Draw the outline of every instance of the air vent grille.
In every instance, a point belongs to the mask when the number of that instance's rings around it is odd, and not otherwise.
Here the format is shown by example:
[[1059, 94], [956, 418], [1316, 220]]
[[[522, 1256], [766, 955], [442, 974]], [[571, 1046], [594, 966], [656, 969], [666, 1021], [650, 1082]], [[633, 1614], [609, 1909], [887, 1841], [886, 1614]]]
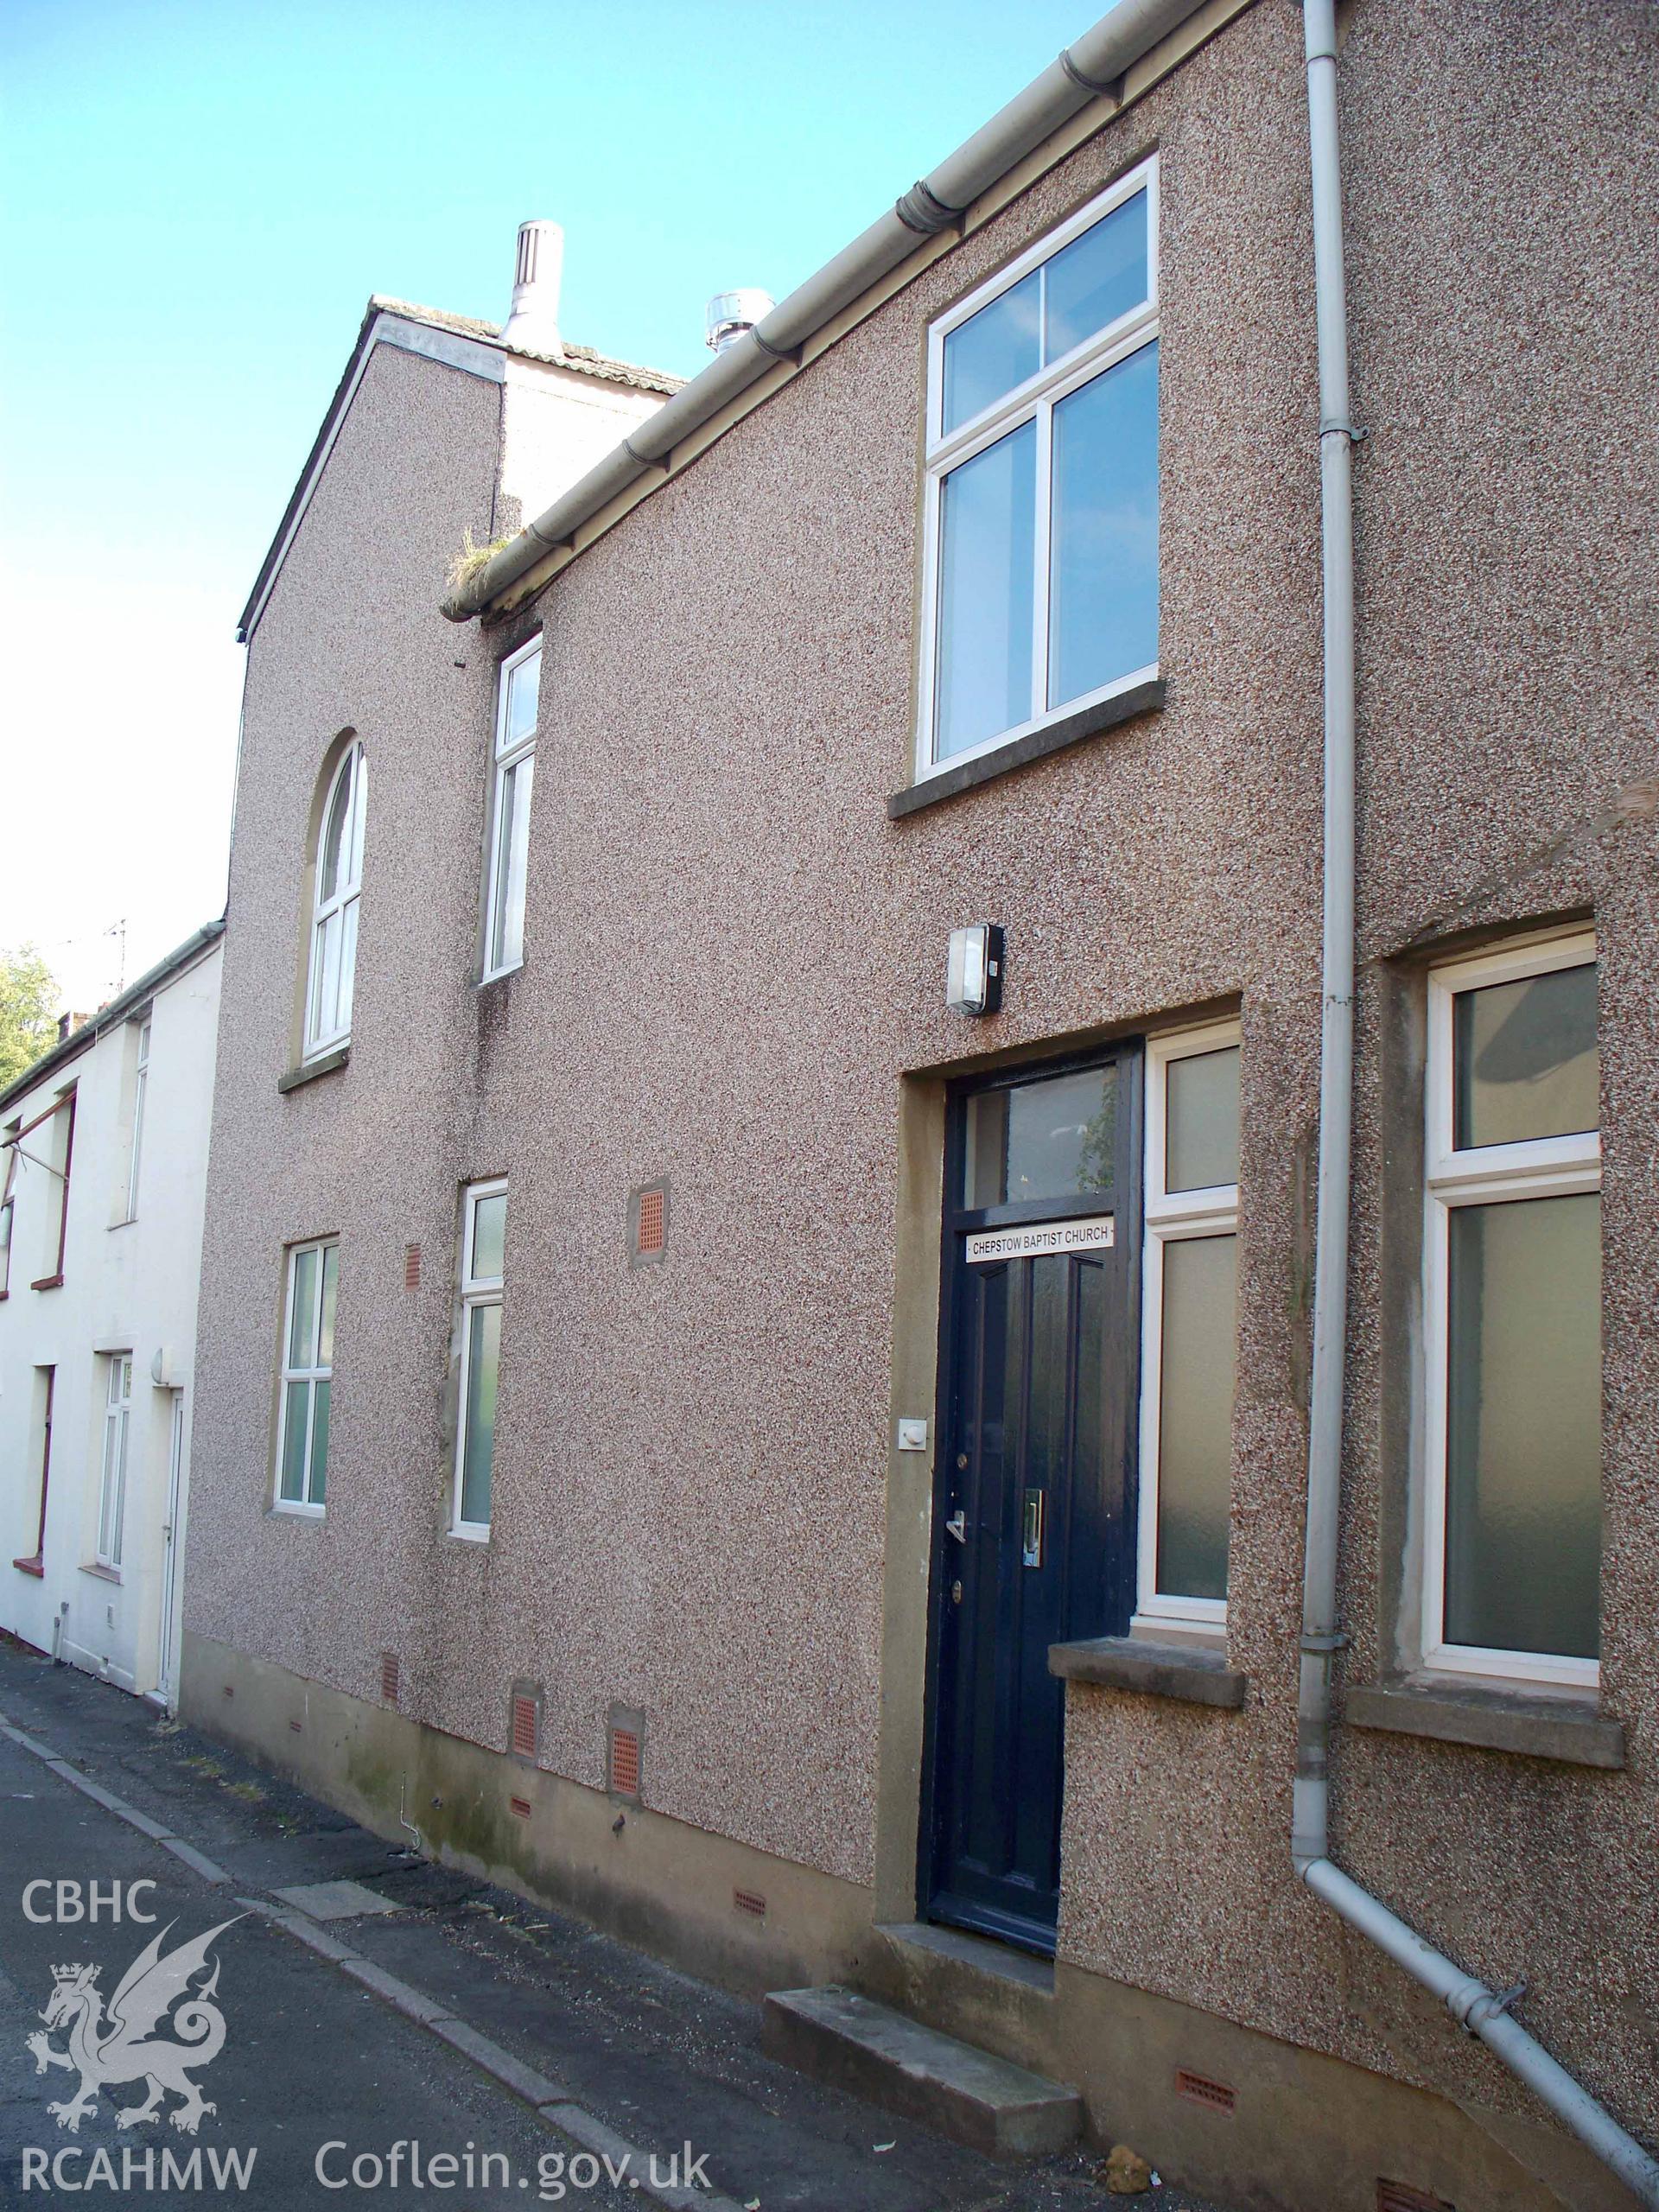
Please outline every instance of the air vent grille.
[[733, 1894], [734, 1906], [736, 1910], [759, 1919], [764, 1919], [766, 1915], [766, 1900], [763, 1895], [741, 1889], [734, 1889]]
[[641, 1192], [639, 1208], [638, 1249], [642, 1255], [661, 1253], [665, 1244], [665, 1214], [664, 1194], [661, 1188], [652, 1188]]
[[421, 1268], [422, 1262], [421, 1248], [418, 1243], [410, 1243], [405, 1246], [404, 1262], [404, 1283], [406, 1290], [412, 1292], [419, 1288], [421, 1281]]
[[380, 1666], [381, 1696], [384, 1702], [395, 1707], [398, 1702], [400, 1688], [400, 1664], [398, 1653], [386, 1649], [381, 1653]]
[[516, 1693], [512, 1699], [511, 1740], [513, 1754], [522, 1758], [534, 1759], [537, 1752], [537, 1707], [534, 1697]]
[[1181, 2097], [1213, 2111], [1230, 2115], [1236, 2111], [1236, 2092], [1229, 2087], [1185, 2069], [1177, 2070], [1175, 2077], [1176, 2092]]
[[641, 1772], [640, 1739], [637, 1731], [620, 1726], [612, 1726], [609, 1738], [609, 1788], [614, 1795], [638, 1799], [640, 1793]]
[[1376, 2190], [1376, 2212], [1457, 2212], [1454, 2205], [1432, 2193], [1400, 2182], [1379, 2177]]

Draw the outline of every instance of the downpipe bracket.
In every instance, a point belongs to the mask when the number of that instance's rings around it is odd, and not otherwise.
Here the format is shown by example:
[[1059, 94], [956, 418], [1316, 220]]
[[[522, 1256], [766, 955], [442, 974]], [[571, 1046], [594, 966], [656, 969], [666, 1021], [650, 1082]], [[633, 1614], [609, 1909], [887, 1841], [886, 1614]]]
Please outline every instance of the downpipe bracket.
[[1477, 2035], [1482, 2024], [1487, 2020], [1509, 2012], [1529, 1992], [1529, 1983], [1523, 1977], [1500, 1993], [1485, 1992], [1471, 2004], [1459, 2022], [1465, 2032], [1471, 2036]]

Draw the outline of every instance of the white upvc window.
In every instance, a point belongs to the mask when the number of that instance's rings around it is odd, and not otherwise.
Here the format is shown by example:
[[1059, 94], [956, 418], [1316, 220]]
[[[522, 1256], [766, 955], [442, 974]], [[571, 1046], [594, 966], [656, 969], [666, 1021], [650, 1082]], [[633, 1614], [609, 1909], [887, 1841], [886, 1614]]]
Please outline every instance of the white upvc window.
[[127, 1220], [136, 1219], [151, 1037], [151, 1020], [146, 1017], [139, 1029], [137, 1044], [126, 1212]]
[[1150, 1630], [1176, 1624], [1217, 1631], [1225, 1624], [1232, 1429], [1236, 1373], [1240, 1028], [1229, 1021], [1153, 1039], [1147, 1046], [1136, 1624]]
[[288, 1254], [277, 1441], [276, 1509], [288, 1512], [317, 1514], [324, 1511], [339, 1259], [339, 1241], [329, 1238], [293, 1247]]
[[499, 678], [490, 817], [483, 977], [486, 981], [520, 966], [523, 959], [527, 847], [534, 774], [542, 646], [537, 638], [504, 661]]
[[1602, 1419], [1599, 1082], [1595, 938], [1581, 931], [1476, 956], [1436, 969], [1428, 984], [1425, 1230], [1426, 1482], [1422, 1618], [1423, 1662], [1431, 1669], [1588, 1688], [1599, 1683]]
[[494, 1435], [500, 1357], [507, 1185], [499, 1179], [470, 1185], [465, 1192], [461, 1247], [460, 1382], [453, 1533], [474, 1538], [487, 1538], [491, 1521]]
[[96, 1558], [98, 1566], [118, 1572], [122, 1562], [127, 1471], [131, 1408], [132, 1357], [124, 1352], [108, 1356]]
[[924, 779], [1146, 681], [1158, 673], [1158, 170], [1155, 158], [1139, 166], [937, 321], [930, 330], [917, 776]]
[[303, 1055], [310, 1059], [347, 1041], [350, 1033], [362, 875], [367, 774], [360, 742], [351, 743], [334, 774], [322, 812], [315, 861], [314, 890]]

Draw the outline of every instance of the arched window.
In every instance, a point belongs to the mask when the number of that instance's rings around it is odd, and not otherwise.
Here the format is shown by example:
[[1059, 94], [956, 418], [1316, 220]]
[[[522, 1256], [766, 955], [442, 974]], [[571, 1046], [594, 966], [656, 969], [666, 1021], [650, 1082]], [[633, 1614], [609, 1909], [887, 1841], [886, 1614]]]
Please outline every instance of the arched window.
[[314, 900], [305, 1025], [305, 1054], [308, 1058], [339, 1045], [349, 1036], [361, 880], [367, 775], [360, 743], [352, 742], [335, 771], [322, 813], [315, 860]]

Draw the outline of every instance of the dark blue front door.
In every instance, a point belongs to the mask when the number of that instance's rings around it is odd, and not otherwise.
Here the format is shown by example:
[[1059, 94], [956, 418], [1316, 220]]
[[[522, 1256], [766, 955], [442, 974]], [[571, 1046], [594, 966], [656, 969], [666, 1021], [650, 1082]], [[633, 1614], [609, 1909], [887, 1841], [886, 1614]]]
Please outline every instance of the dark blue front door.
[[1077, 1637], [1126, 1632], [1132, 1599], [1135, 1292], [1138, 1245], [1138, 1055], [1123, 1049], [1090, 1065], [978, 1088], [954, 1100], [948, 1157], [940, 1471], [936, 1514], [934, 1671], [928, 1817], [923, 1872], [930, 1915], [1041, 1949], [1052, 1949], [1058, 1896], [1064, 1686], [1047, 1671], [1048, 1646]]

